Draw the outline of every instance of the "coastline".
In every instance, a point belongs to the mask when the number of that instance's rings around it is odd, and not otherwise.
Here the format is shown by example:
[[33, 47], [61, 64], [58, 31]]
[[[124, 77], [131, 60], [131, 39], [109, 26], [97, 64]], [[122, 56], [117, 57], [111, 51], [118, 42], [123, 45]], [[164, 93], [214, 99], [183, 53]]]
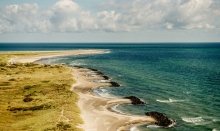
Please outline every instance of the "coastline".
[[[58, 57], [68, 56], [75, 55], [75, 56], [80, 55], [87, 55], [100, 54], [109, 53], [109, 51], [107, 50], [68, 50], [64, 51], [36, 51], [32, 52], [33, 54], [34, 55], [29, 54], [31, 55], [23, 56], [16, 56], [12, 58], [7, 62], [12, 63], [30, 63], [35, 62], [42, 59], [46, 59]], [[29, 51], [26, 53], [30, 53]]]
[[[84, 122], [84, 124], [78, 126], [86, 131], [106, 131], [119, 130], [117, 131], [126, 130], [130, 130], [130, 128], [136, 125], [145, 124], [151, 124], [157, 122], [152, 117], [146, 116], [139, 116], [123, 114], [112, 109], [113, 106], [119, 104], [131, 103], [130, 99], [116, 98], [106, 98], [99, 96], [94, 95], [92, 92], [93, 89], [101, 87], [108, 87], [112, 84], [108, 82], [98, 82], [106, 79], [95, 71], [90, 69], [84, 68], [72, 67], [72, 71], [73, 79], [77, 82], [72, 86], [71, 90], [75, 92], [79, 95], [78, 106], [80, 109], [81, 113], [80, 115]], [[43, 59], [66, 56], [75, 55], [87, 55], [98, 54], [109, 53], [105, 50], [75, 50], [73, 51], [59, 51], [42, 54], [34, 56], [30, 56], [14, 57], [9, 60], [10, 63], [31, 63]], [[96, 74], [91, 77], [90, 73]]]
[[79, 126], [82, 128], [86, 131], [107, 131], [118, 130], [116, 131], [128, 130], [135, 125], [146, 124], [150, 124], [155, 123], [155, 121], [152, 117], [146, 116], [139, 116], [124, 114], [118, 112], [112, 109], [113, 106], [119, 104], [128, 104], [132, 102], [128, 99], [118, 98], [111, 97], [113, 98], [106, 98], [94, 95], [90, 90], [95, 89], [101, 87], [107, 87], [111, 84], [107, 82], [105, 83], [93, 82], [99, 80], [103, 80], [102, 76], [97, 75], [97, 76], [91, 78], [87, 73], [92, 71], [89, 69], [83, 68], [79, 68], [81, 69], [74, 69], [73, 72], [77, 83], [73, 86], [73, 90], [76, 91], [79, 96], [79, 98], [78, 105], [81, 111], [81, 116], [84, 122], [84, 124]]

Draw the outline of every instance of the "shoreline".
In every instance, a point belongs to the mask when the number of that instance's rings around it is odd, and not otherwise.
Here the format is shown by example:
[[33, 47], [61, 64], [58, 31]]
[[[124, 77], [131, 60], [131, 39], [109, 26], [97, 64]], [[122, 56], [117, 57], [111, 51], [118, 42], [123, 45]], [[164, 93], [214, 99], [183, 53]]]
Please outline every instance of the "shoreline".
[[[130, 104], [131, 100], [123, 98], [118, 98], [114, 97], [110, 98], [107, 98], [100, 96], [95, 95], [91, 90], [102, 87], [108, 87], [112, 86], [112, 81], [106, 82], [99, 82], [106, 80], [106, 76], [101, 72], [95, 69], [86, 68], [82, 67], [77, 67], [72, 67], [72, 71], [73, 79], [77, 82], [72, 85], [71, 90], [77, 93], [79, 97], [78, 103], [77, 104], [81, 111], [80, 115], [84, 122], [85, 123], [77, 127], [81, 128], [86, 131], [110, 131], [115, 130], [119, 131], [124, 130], [129, 130], [133, 127], [138, 125], [147, 124], [153, 124], [157, 121], [155, 119], [149, 116], [140, 116], [132, 115], [121, 113], [117, 111], [112, 108], [116, 105], [123, 104]], [[100, 54], [107, 53], [110, 51], [102, 50], [75, 50], [71, 51], [56, 51], [51, 54], [51, 52], [45, 54], [41, 54], [36, 56], [25, 56], [12, 58], [8, 61], [11, 63], [30, 63], [38, 61], [42, 59], [46, 59], [50, 58], [75, 55], [85, 55]], [[115, 86], [110, 88], [116, 88]]]
[[[74, 50], [58, 51], [32, 51], [34, 52], [27, 51], [28, 54], [29, 52], [30, 54], [30, 56], [21, 56], [17, 57], [17, 56], [12, 58], [7, 62], [12, 63], [31, 63], [44, 59], [46, 59], [60, 57], [75, 55], [75, 56], [82, 55], [93, 55], [109, 53], [111, 51], [107, 50], [95, 50], [89, 49], [91, 50]], [[31, 52], [33, 55], [31, 56]], [[22, 52], [26, 52], [26, 51], [24, 51]], [[41, 54], [38, 54], [39, 53]]]
[[[155, 121], [152, 117], [146, 116], [140, 116], [127, 114], [118, 112], [111, 108], [115, 106], [115, 105], [122, 104], [129, 104], [132, 102], [128, 99], [112, 97], [110, 98], [107, 98], [95, 95], [92, 92], [93, 89], [96, 89], [100, 87], [108, 87], [112, 85], [108, 82], [104, 83], [100, 82], [93, 82], [99, 80], [104, 80], [103, 76], [97, 75], [95, 76], [97, 77], [92, 77], [88, 76], [88, 72], [93, 72], [89, 69], [85, 68], [79, 68], [77, 69], [73, 68], [74, 73], [73, 71], [74, 76], [76, 76], [76, 80], [77, 84], [73, 85], [73, 89], [78, 95], [79, 93], [79, 98], [78, 105], [81, 111], [81, 116], [84, 121], [84, 124], [79, 126], [80, 127], [84, 129], [86, 131], [109, 131], [116, 130], [114, 131], [130, 130], [130, 128], [136, 125], [145, 124], [151, 124], [155, 123]], [[114, 88], [118, 88], [116, 87], [111, 87]], [[95, 73], [95, 71], [94, 70], [93, 73]]]

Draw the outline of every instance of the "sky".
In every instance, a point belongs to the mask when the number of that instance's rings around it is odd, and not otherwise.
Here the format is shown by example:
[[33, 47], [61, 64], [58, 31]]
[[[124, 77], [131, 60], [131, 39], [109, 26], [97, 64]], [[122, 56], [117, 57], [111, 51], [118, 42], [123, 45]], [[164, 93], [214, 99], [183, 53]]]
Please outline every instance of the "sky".
[[98, 42], [142, 42], [146, 43], [155, 42], [220, 42], [220, 0], [0, 0], [0, 42], [64, 42], [76, 43], [81, 42], [91, 43]]

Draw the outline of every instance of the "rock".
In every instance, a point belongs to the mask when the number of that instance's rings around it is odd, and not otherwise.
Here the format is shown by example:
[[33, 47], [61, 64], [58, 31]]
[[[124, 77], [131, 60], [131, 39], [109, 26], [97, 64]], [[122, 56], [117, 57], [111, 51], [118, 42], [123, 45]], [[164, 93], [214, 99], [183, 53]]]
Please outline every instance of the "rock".
[[105, 75], [101, 76], [106, 80], [109, 80], [109, 77]]
[[174, 124], [174, 121], [168, 118], [165, 114], [157, 112], [148, 112], [144, 114], [153, 118], [158, 122], [154, 123], [159, 126], [165, 127], [169, 127], [170, 125]]
[[116, 82], [110, 82], [111, 86], [114, 87], [121, 87], [119, 86], [121, 85]]
[[97, 74], [100, 75], [105, 75], [100, 71], [96, 71]]
[[127, 97], [123, 97], [126, 99], [130, 99], [132, 104], [134, 105], [145, 104], [145, 102], [144, 102], [140, 99], [135, 96], [129, 96]]
[[76, 65], [74, 67], [79, 69], [84, 68], [84, 67]]
[[96, 69], [92, 68], [86, 68], [94, 72], [99, 75], [104, 75], [102, 72]]
[[98, 70], [93, 68], [86, 68], [93, 71], [98, 72]]
[[34, 99], [30, 97], [26, 97], [22, 100], [25, 102], [30, 102]]

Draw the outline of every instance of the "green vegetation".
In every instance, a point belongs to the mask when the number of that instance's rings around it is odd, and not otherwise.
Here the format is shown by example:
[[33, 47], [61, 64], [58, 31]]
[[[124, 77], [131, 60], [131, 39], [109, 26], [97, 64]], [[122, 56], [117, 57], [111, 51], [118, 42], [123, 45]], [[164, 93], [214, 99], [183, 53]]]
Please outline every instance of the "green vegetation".
[[70, 91], [71, 85], [75, 82], [72, 78], [71, 72], [71, 68], [59, 65], [43, 65], [28, 63], [30, 64], [10, 64], [6, 63], [9, 57], [15, 56], [16, 55], [4, 54], [0, 54], [0, 130], [11, 130], [9, 131], [17, 130], [35, 130], [39, 131], [56, 130], [73, 130], [75, 131], [82, 130], [76, 127], [83, 122], [82, 121], [79, 114], [80, 112], [76, 104], [78, 98], [76, 93]]

